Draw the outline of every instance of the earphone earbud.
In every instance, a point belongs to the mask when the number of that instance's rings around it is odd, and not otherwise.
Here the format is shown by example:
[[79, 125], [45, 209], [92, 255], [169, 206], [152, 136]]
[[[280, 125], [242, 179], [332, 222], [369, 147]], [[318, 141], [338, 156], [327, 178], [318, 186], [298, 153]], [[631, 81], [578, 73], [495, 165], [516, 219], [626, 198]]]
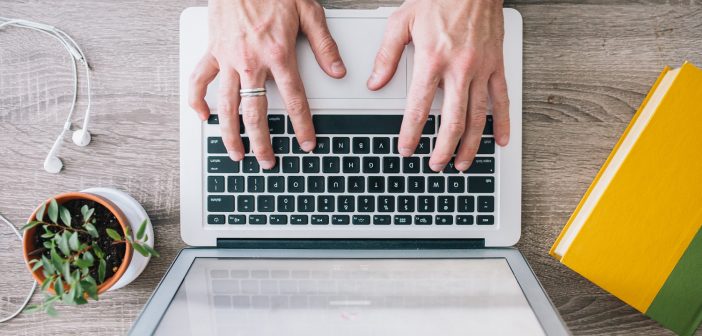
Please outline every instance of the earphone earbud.
[[63, 168], [63, 164], [61, 160], [56, 156], [50, 156], [52, 155], [48, 156], [47, 156], [44, 162], [44, 170], [49, 173], [55, 174], [59, 173], [62, 169]]
[[91, 139], [91, 135], [88, 131], [83, 129], [79, 129], [79, 130], [74, 131], [72, 137], [74, 144], [75, 144], [82, 147], [86, 146], [90, 143]]

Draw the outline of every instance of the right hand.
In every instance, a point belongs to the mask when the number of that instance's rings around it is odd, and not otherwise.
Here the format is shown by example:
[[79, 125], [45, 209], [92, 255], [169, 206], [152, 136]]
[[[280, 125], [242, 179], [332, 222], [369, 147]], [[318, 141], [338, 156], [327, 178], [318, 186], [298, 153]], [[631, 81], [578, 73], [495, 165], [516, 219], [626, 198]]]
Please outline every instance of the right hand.
[[239, 132], [239, 110], [243, 115], [243, 121], [251, 143], [251, 148], [262, 169], [269, 169], [275, 166], [275, 158], [271, 144], [267, 118], [267, 98], [262, 96], [240, 98], [240, 88], [264, 88], [266, 79], [271, 78], [275, 81], [282, 97], [301, 148], [308, 153], [316, 147], [316, 136], [303, 84], [298, 71], [295, 49], [298, 32], [302, 31], [307, 37], [317, 61], [322, 69], [331, 77], [340, 78], [347, 73], [335, 43], [328, 30], [323, 8], [315, 0], [209, 0], [209, 44], [208, 49], [190, 77], [189, 103], [203, 121], [209, 117], [210, 111], [205, 99], [208, 84], [219, 74], [219, 101], [217, 107], [223, 142], [232, 160], [238, 161], [244, 158], [244, 148]]

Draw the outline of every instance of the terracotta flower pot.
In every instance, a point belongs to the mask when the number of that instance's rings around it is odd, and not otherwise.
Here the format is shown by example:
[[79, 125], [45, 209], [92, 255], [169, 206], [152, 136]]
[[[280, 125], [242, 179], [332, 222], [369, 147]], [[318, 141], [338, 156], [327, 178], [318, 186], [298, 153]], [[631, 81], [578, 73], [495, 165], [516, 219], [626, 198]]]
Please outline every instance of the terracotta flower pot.
[[[131, 232], [136, 232], [143, 219], [148, 219], [146, 213], [138, 202], [125, 193], [114, 189], [102, 188], [94, 188], [76, 192], [63, 193], [53, 197], [56, 201], [60, 205], [72, 200], [81, 199], [93, 201], [103, 206], [114, 215], [122, 229], [121, 236], [129, 226]], [[106, 279], [98, 287], [99, 294], [112, 289], [120, 288], [136, 279], [146, 266], [150, 258], [145, 257], [135, 252], [130, 242], [125, 242], [126, 246], [122, 262], [112, 276]], [[23, 254], [26, 263], [31, 272], [30, 259], [39, 259], [41, 256], [32, 256], [28, 254], [40, 247], [35, 245], [37, 233], [41, 233], [41, 226], [36, 226], [24, 232], [23, 243]], [[31, 273], [40, 286], [45, 280], [41, 267]], [[149, 237], [153, 237], [153, 230], [150, 221], [146, 230]], [[36, 220], [36, 215], [41, 203], [30, 217], [28, 221]], [[153, 246], [153, 238], [150, 238], [149, 245]]]

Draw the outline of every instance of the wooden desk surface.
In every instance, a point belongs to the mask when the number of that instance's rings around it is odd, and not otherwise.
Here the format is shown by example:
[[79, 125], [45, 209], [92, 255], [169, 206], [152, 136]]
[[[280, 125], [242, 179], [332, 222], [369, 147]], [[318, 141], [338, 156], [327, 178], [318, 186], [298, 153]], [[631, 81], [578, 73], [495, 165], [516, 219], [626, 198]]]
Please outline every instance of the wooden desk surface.
[[[174, 257], [184, 245], [179, 236], [178, 63], [178, 18], [183, 7], [207, 5], [205, 0], [152, 1], [99, 1], [0, 0], [0, 15], [34, 20], [61, 27], [78, 41], [93, 65], [93, 142], [87, 148], [77, 148], [68, 138], [60, 155], [66, 167], [61, 175], [45, 174], [41, 164], [65, 117], [72, 93], [71, 70], [68, 57], [58, 44], [35, 32], [11, 29], [0, 32], [0, 211], [19, 226], [36, 204], [56, 193], [96, 186], [112, 186], [127, 191], [145, 206], [154, 223], [160, 259], [153, 260], [144, 274], [129, 287], [101, 296], [101, 301], [82, 307], [60, 307], [60, 318], [47, 320], [43, 314], [23, 315], [0, 327], [0, 334], [38, 335], [51, 334], [83, 334], [102, 335], [125, 334]], [[666, 335], [671, 333], [551, 259], [546, 252], [664, 65], [678, 66], [686, 59], [702, 66], [702, 3], [697, 0], [672, 0], [662, 4], [650, 0], [629, 1], [518, 1], [507, 2], [506, 6], [518, 8], [524, 18], [523, 232], [519, 247], [574, 334], [633, 334]], [[0, 316], [16, 308], [29, 288], [31, 278], [22, 263], [20, 246], [6, 227], [0, 225]], [[335, 0], [324, 3], [331, 8], [371, 8], [378, 4], [395, 5], [400, 1]], [[78, 124], [85, 102], [83, 94], [74, 124]]]

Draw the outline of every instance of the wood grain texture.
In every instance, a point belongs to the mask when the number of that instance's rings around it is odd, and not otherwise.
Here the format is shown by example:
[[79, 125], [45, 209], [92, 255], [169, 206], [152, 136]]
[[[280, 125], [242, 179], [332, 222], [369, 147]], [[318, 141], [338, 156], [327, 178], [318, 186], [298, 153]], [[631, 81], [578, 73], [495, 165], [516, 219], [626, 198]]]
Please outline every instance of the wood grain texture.
[[[146, 207], [156, 229], [156, 246], [163, 256], [152, 261], [147, 271], [136, 282], [85, 307], [60, 307], [61, 317], [47, 321], [43, 315], [22, 315], [9, 323], [0, 325], [0, 335], [90, 334], [105, 335], [125, 334], [179, 249], [185, 246], [179, 236], [178, 130], [178, 17], [184, 7], [206, 5], [206, 1], [98, 1], [0, 0], [0, 16], [25, 18], [61, 27], [78, 41], [93, 64], [93, 142], [87, 148], [77, 148], [68, 139], [61, 153], [66, 168], [60, 176], [43, 172], [42, 162], [65, 117], [72, 93], [70, 61], [58, 44], [35, 32], [9, 29], [0, 32], [0, 212], [19, 225], [38, 202], [59, 192], [97, 186], [111, 186], [127, 191]], [[534, 1], [516, 0], [505, 5], [519, 9], [524, 18], [524, 106], [523, 235], [518, 245], [574, 334], [670, 335], [666, 330], [551, 259], [546, 252], [664, 65], [678, 66], [685, 58], [702, 66], [702, 2], [695, 0], [667, 1]], [[19, 304], [30, 284], [15, 237], [4, 227], [0, 227], [0, 315], [5, 315]], [[329, 8], [369, 8], [399, 4], [399, 1], [338, 0], [324, 2]], [[85, 100], [81, 98], [74, 126], [81, 121]]]

